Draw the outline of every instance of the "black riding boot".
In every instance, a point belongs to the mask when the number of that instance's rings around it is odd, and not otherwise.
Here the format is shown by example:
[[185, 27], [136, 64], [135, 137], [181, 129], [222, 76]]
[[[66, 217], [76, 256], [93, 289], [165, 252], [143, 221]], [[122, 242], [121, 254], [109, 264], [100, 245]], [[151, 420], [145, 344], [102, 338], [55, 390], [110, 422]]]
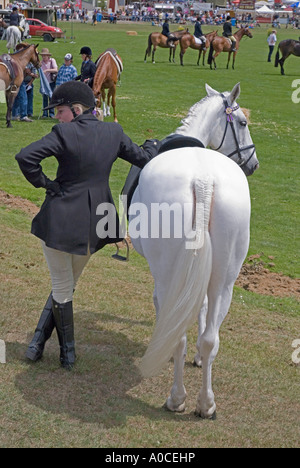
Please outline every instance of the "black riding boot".
[[64, 304], [59, 304], [53, 299], [52, 307], [60, 348], [60, 360], [62, 367], [68, 370], [72, 369], [75, 363], [75, 347], [74, 334], [73, 311], [73, 305], [72, 301]]
[[55, 326], [54, 318], [52, 310], [52, 292], [51, 292], [43, 310], [32, 340], [27, 350], [26, 355], [27, 358], [32, 361], [35, 362], [42, 358], [43, 353], [46, 341], [50, 338]]
[[236, 49], [236, 41], [232, 41], [232, 44], [231, 51], [234, 51], [235, 53]]

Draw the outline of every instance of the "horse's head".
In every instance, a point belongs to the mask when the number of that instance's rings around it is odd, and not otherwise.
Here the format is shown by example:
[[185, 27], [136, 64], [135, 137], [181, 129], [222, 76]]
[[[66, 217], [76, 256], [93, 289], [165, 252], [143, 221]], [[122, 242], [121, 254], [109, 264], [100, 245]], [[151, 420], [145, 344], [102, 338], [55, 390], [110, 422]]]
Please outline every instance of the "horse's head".
[[36, 68], [40, 68], [41, 64], [39, 57], [38, 46], [40, 44], [35, 44], [37, 45], [33, 45], [33, 53], [30, 60]]
[[247, 28], [249, 27], [243, 28], [244, 30], [244, 35], [248, 36], [249, 38], [253, 38], [253, 36], [249, 29]]
[[259, 163], [256, 154], [255, 146], [252, 140], [245, 115], [236, 102], [240, 94], [240, 83], [234, 86], [231, 92], [225, 92], [221, 94], [210, 87], [206, 85], [207, 96], [215, 99], [215, 108], [216, 114], [214, 120], [215, 124], [210, 137], [209, 146], [227, 156], [236, 162], [247, 176], [251, 175], [259, 167]]

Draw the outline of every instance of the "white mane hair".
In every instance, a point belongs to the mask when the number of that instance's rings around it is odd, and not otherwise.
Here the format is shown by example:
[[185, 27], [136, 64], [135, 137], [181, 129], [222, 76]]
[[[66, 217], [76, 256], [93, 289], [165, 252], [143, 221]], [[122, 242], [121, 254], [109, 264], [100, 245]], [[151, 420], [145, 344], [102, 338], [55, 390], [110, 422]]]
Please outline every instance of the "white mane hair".
[[[202, 108], [200, 111], [201, 107], [206, 105], [209, 101], [211, 104], [211, 98], [217, 96], [221, 96], [221, 94], [219, 93], [212, 96], [213, 95], [208, 95], [203, 98], [192, 106], [189, 110], [187, 116], [182, 119], [180, 125], [177, 129], [175, 133], [183, 134], [187, 134], [186, 133], [190, 126], [194, 123], [195, 119], [200, 118], [202, 113], [202, 118], [205, 117], [205, 113]], [[231, 93], [227, 92], [222, 93], [227, 97], [227, 96]]]

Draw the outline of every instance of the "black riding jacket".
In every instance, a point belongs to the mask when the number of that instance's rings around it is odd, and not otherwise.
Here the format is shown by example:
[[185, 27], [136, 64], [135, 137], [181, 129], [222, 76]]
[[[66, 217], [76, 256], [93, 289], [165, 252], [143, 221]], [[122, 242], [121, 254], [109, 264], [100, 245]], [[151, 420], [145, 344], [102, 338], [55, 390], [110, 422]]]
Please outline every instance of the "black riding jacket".
[[48, 247], [73, 254], [86, 255], [89, 247], [92, 254], [107, 244], [121, 240], [119, 236], [119, 221], [116, 213], [116, 235], [112, 237], [105, 237], [105, 228], [101, 237], [96, 230], [98, 222], [107, 215], [97, 213], [97, 208], [101, 204], [114, 204], [109, 185], [109, 177], [112, 166], [115, 161], [119, 157], [141, 168], [157, 155], [161, 143], [154, 140], [147, 140], [142, 147], [135, 144], [123, 131], [122, 127], [116, 123], [106, 123], [98, 121], [92, 114], [83, 114], [69, 123], [59, 124], [53, 127], [52, 132], [40, 140], [31, 144], [22, 150], [15, 156], [26, 179], [36, 187], [46, 187], [49, 180], [43, 172], [41, 162], [46, 158], [53, 156], [58, 160], [58, 167], [56, 181], [61, 189], [56, 193], [48, 193], [39, 213], [33, 220], [31, 233], [44, 241]]

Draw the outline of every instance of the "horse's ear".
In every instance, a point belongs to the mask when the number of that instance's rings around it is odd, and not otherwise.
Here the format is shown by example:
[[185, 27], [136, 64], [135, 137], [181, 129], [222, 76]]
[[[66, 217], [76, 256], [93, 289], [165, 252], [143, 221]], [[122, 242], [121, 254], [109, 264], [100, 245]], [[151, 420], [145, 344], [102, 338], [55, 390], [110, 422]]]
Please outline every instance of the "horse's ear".
[[240, 94], [241, 89], [240, 88], [240, 83], [237, 83], [232, 90], [229, 96], [228, 97], [228, 101], [229, 105], [232, 105], [238, 98]]
[[219, 92], [210, 87], [208, 84], [205, 84], [206, 91], [208, 96], [212, 96], [220, 94], [219, 93]]
[[40, 44], [36, 44], [35, 47], [35, 49], [37, 49], [39, 45]]

